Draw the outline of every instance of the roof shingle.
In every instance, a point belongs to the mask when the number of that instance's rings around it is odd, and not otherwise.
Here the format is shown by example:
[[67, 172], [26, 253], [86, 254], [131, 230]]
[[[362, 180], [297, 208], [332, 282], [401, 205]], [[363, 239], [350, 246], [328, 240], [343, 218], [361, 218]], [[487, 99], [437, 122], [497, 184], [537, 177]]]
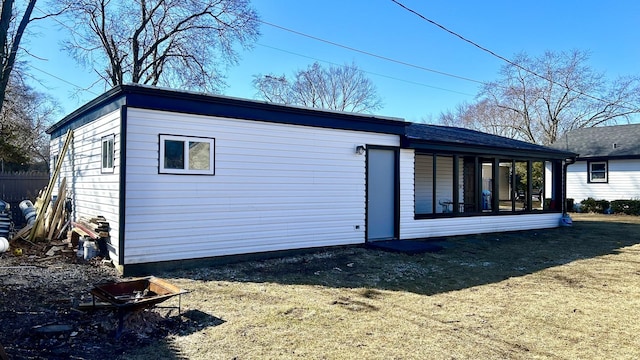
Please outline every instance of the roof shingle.
[[536, 144], [523, 141], [463, 128], [425, 124], [413, 123], [406, 127], [406, 136], [409, 138], [427, 142], [440, 143], [455, 144], [463, 146], [478, 146], [488, 148], [503, 149], [507, 149], [537, 153], [554, 153], [560, 156], [568, 156], [573, 155], [563, 149], [551, 148]]
[[640, 156], [640, 124], [631, 124], [611, 126], [583, 128], [570, 131], [550, 146], [554, 148], [573, 152], [579, 154], [577, 158], [614, 157], [629, 157]]

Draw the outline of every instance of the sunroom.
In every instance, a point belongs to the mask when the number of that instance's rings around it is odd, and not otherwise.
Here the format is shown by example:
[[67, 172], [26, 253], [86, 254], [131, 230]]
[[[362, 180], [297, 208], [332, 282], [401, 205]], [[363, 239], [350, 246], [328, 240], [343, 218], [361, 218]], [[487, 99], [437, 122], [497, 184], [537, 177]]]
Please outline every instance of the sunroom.
[[423, 219], [468, 216], [480, 216], [510, 214], [531, 214], [549, 212], [562, 212], [562, 193], [563, 163], [574, 154], [555, 150], [533, 144], [465, 129], [419, 124], [408, 126], [404, 147], [414, 149], [414, 219]]

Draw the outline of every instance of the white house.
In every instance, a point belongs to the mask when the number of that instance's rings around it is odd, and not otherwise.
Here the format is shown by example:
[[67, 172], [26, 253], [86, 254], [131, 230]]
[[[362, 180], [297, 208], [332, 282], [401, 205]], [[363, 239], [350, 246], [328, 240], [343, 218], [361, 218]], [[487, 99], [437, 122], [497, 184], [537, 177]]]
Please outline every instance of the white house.
[[[75, 217], [103, 215], [111, 225], [109, 256], [125, 275], [148, 272], [156, 266], [171, 267], [230, 256], [340, 245], [363, 244], [374, 240], [413, 239], [454, 235], [558, 227], [561, 213], [563, 163], [572, 153], [469, 130], [405, 122], [399, 119], [285, 106], [248, 100], [175, 91], [135, 85], [116, 86], [50, 127], [52, 157], [58, 156], [68, 130], [74, 130], [73, 143], [63, 159], [61, 177], [66, 177]], [[535, 168], [552, 168], [552, 174], [544, 179], [535, 175]], [[548, 188], [541, 197], [535, 189]]]
[[584, 128], [571, 131], [551, 146], [555, 148], [572, 152], [578, 154], [575, 163], [567, 166], [567, 197], [579, 202], [590, 197], [599, 200], [621, 200], [640, 199], [640, 124]]

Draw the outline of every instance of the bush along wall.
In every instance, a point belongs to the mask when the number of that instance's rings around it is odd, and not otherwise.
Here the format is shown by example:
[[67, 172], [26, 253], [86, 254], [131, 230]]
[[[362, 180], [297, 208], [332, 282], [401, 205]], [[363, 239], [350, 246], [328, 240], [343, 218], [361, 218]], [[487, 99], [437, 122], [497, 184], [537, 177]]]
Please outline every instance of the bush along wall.
[[588, 212], [604, 214], [610, 207], [610, 202], [606, 200], [596, 200], [590, 197], [581, 201], [580, 212]]
[[619, 214], [636, 215], [640, 215], [640, 200], [615, 200], [611, 202], [611, 211], [614, 213]]

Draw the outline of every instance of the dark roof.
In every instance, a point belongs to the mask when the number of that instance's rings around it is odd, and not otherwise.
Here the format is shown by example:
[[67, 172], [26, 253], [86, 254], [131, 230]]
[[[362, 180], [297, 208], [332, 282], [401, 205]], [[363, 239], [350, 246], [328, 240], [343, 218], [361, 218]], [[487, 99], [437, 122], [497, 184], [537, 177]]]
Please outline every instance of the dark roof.
[[512, 139], [461, 128], [409, 123], [399, 118], [394, 118], [282, 105], [258, 101], [215, 95], [189, 92], [139, 85], [121, 85], [115, 87], [86, 104], [47, 129], [52, 138], [63, 136], [67, 130], [77, 128], [107, 114], [125, 107], [130, 107], [184, 113], [299, 125], [393, 134], [401, 136], [403, 147], [432, 151], [474, 154], [503, 155], [511, 157], [546, 158], [560, 159], [574, 157], [572, 153]]
[[623, 125], [583, 128], [570, 131], [553, 144], [552, 147], [559, 149], [571, 151], [578, 154], [578, 159], [583, 158], [633, 158], [640, 157], [640, 124]]
[[463, 128], [424, 124], [412, 123], [406, 129], [406, 135], [407, 147], [432, 151], [441, 151], [447, 148], [454, 148], [459, 152], [467, 152], [479, 154], [490, 154], [527, 157], [538, 157], [542, 156], [561, 159], [574, 157], [576, 155], [571, 152], [543, 146], [523, 141]]
[[47, 132], [54, 138], [64, 135], [68, 129], [73, 129], [88, 123], [98, 118], [125, 106], [146, 109], [211, 116], [246, 119], [250, 120], [348, 130], [367, 131], [400, 135], [404, 134], [404, 128], [408, 123], [399, 118], [395, 118], [354, 113], [315, 109], [293, 106], [288, 106], [260, 101], [224, 96], [174, 90], [135, 84], [117, 86], [113, 88], [84, 105], [49, 128]]

